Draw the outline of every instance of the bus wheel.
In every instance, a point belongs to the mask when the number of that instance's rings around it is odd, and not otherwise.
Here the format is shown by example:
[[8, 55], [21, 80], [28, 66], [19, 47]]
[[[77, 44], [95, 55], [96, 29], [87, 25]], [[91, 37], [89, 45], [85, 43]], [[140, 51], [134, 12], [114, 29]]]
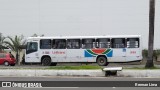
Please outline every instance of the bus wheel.
[[97, 64], [100, 66], [106, 66], [110, 63], [107, 62], [107, 58], [106, 58], [102, 56], [97, 59]]
[[51, 63], [51, 66], [56, 66], [58, 64], [56, 63]]
[[50, 66], [51, 64], [51, 58], [49, 57], [44, 57], [42, 61], [42, 65], [45, 66]]

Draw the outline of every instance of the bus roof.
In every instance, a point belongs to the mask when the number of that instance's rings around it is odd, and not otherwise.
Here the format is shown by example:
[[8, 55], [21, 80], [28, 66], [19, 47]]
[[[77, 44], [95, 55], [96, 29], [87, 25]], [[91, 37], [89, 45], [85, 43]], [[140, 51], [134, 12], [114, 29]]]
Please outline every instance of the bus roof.
[[29, 37], [27, 38], [31, 40], [32, 39], [38, 40], [39, 39], [76, 39], [81, 38], [79, 39], [86, 38], [130, 38], [128, 37], [133, 38], [138, 38], [142, 36], [140, 35], [106, 35], [102, 36], [59, 36], [45, 37]]

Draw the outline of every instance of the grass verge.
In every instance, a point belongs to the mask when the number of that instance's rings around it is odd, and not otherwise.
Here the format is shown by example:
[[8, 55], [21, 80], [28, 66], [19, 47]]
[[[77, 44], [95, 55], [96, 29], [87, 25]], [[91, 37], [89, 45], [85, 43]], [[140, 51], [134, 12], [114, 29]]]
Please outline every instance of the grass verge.
[[79, 66], [51, 66], [48, 68], [46, 69], [52, 69], [65, 70], [83, 70], [86, 69], [84, 70], [88, 69], [86, 70], [90, 69], [88, 70], [97, 69], [101, 69], [101, 67], [99, 66], [86, 65], [83, 65]]

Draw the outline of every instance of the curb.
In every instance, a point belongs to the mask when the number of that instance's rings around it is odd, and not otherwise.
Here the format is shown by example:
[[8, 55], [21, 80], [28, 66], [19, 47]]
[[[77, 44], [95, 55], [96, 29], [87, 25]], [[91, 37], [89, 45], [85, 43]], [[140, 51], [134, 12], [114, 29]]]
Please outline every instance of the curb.
[[[27, 69], [23, 70], [15, 69], [0, 69], [0, 77], [7, 77], [11, 76], [22, 77], [35, 77], [50, 76], [83, 76], [88, 77], [86, 76], [91, 77], [105, 77], [105, 72], [101, 70], [38, 70], [34, 69], [34, 70]], [[117, 77], [160, 77], [160, 70], [121, 70], [123, 71], [118, 71], [117, 73]]]
[[122, 70], [121, 72], [117, 72], [117, 76], [122, 77], [160, 77], [160, 70]]
[[0, 70], [0, 76], [13, 76], [28, 77], [34, 77], [49, 76], [83, 76], [98, 77], [103, 77], [105, 76], [105, 72], [102, 72], [102, 70], [27, 70], [11, 69], [2, 69], [4, 70]]

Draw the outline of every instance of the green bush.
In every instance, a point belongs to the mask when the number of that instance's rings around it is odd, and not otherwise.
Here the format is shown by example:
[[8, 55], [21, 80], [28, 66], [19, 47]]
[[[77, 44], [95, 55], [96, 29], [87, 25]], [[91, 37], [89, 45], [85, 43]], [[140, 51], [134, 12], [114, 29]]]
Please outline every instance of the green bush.
[[[160, 49], [157, 49], [153, 51], [153, 59], [154, 57], [156, 61], [159, 55], [160, 57]], [[146, 49], [145, 48], [142, 52], [143, 57], [146, 57], [147, 59], [148, 55], [148, 50]]]
[[142, 52], [143, 57], [146, 57], [147, 59], [148, 55], [148, 50], [146, 49], [145, 48]]

